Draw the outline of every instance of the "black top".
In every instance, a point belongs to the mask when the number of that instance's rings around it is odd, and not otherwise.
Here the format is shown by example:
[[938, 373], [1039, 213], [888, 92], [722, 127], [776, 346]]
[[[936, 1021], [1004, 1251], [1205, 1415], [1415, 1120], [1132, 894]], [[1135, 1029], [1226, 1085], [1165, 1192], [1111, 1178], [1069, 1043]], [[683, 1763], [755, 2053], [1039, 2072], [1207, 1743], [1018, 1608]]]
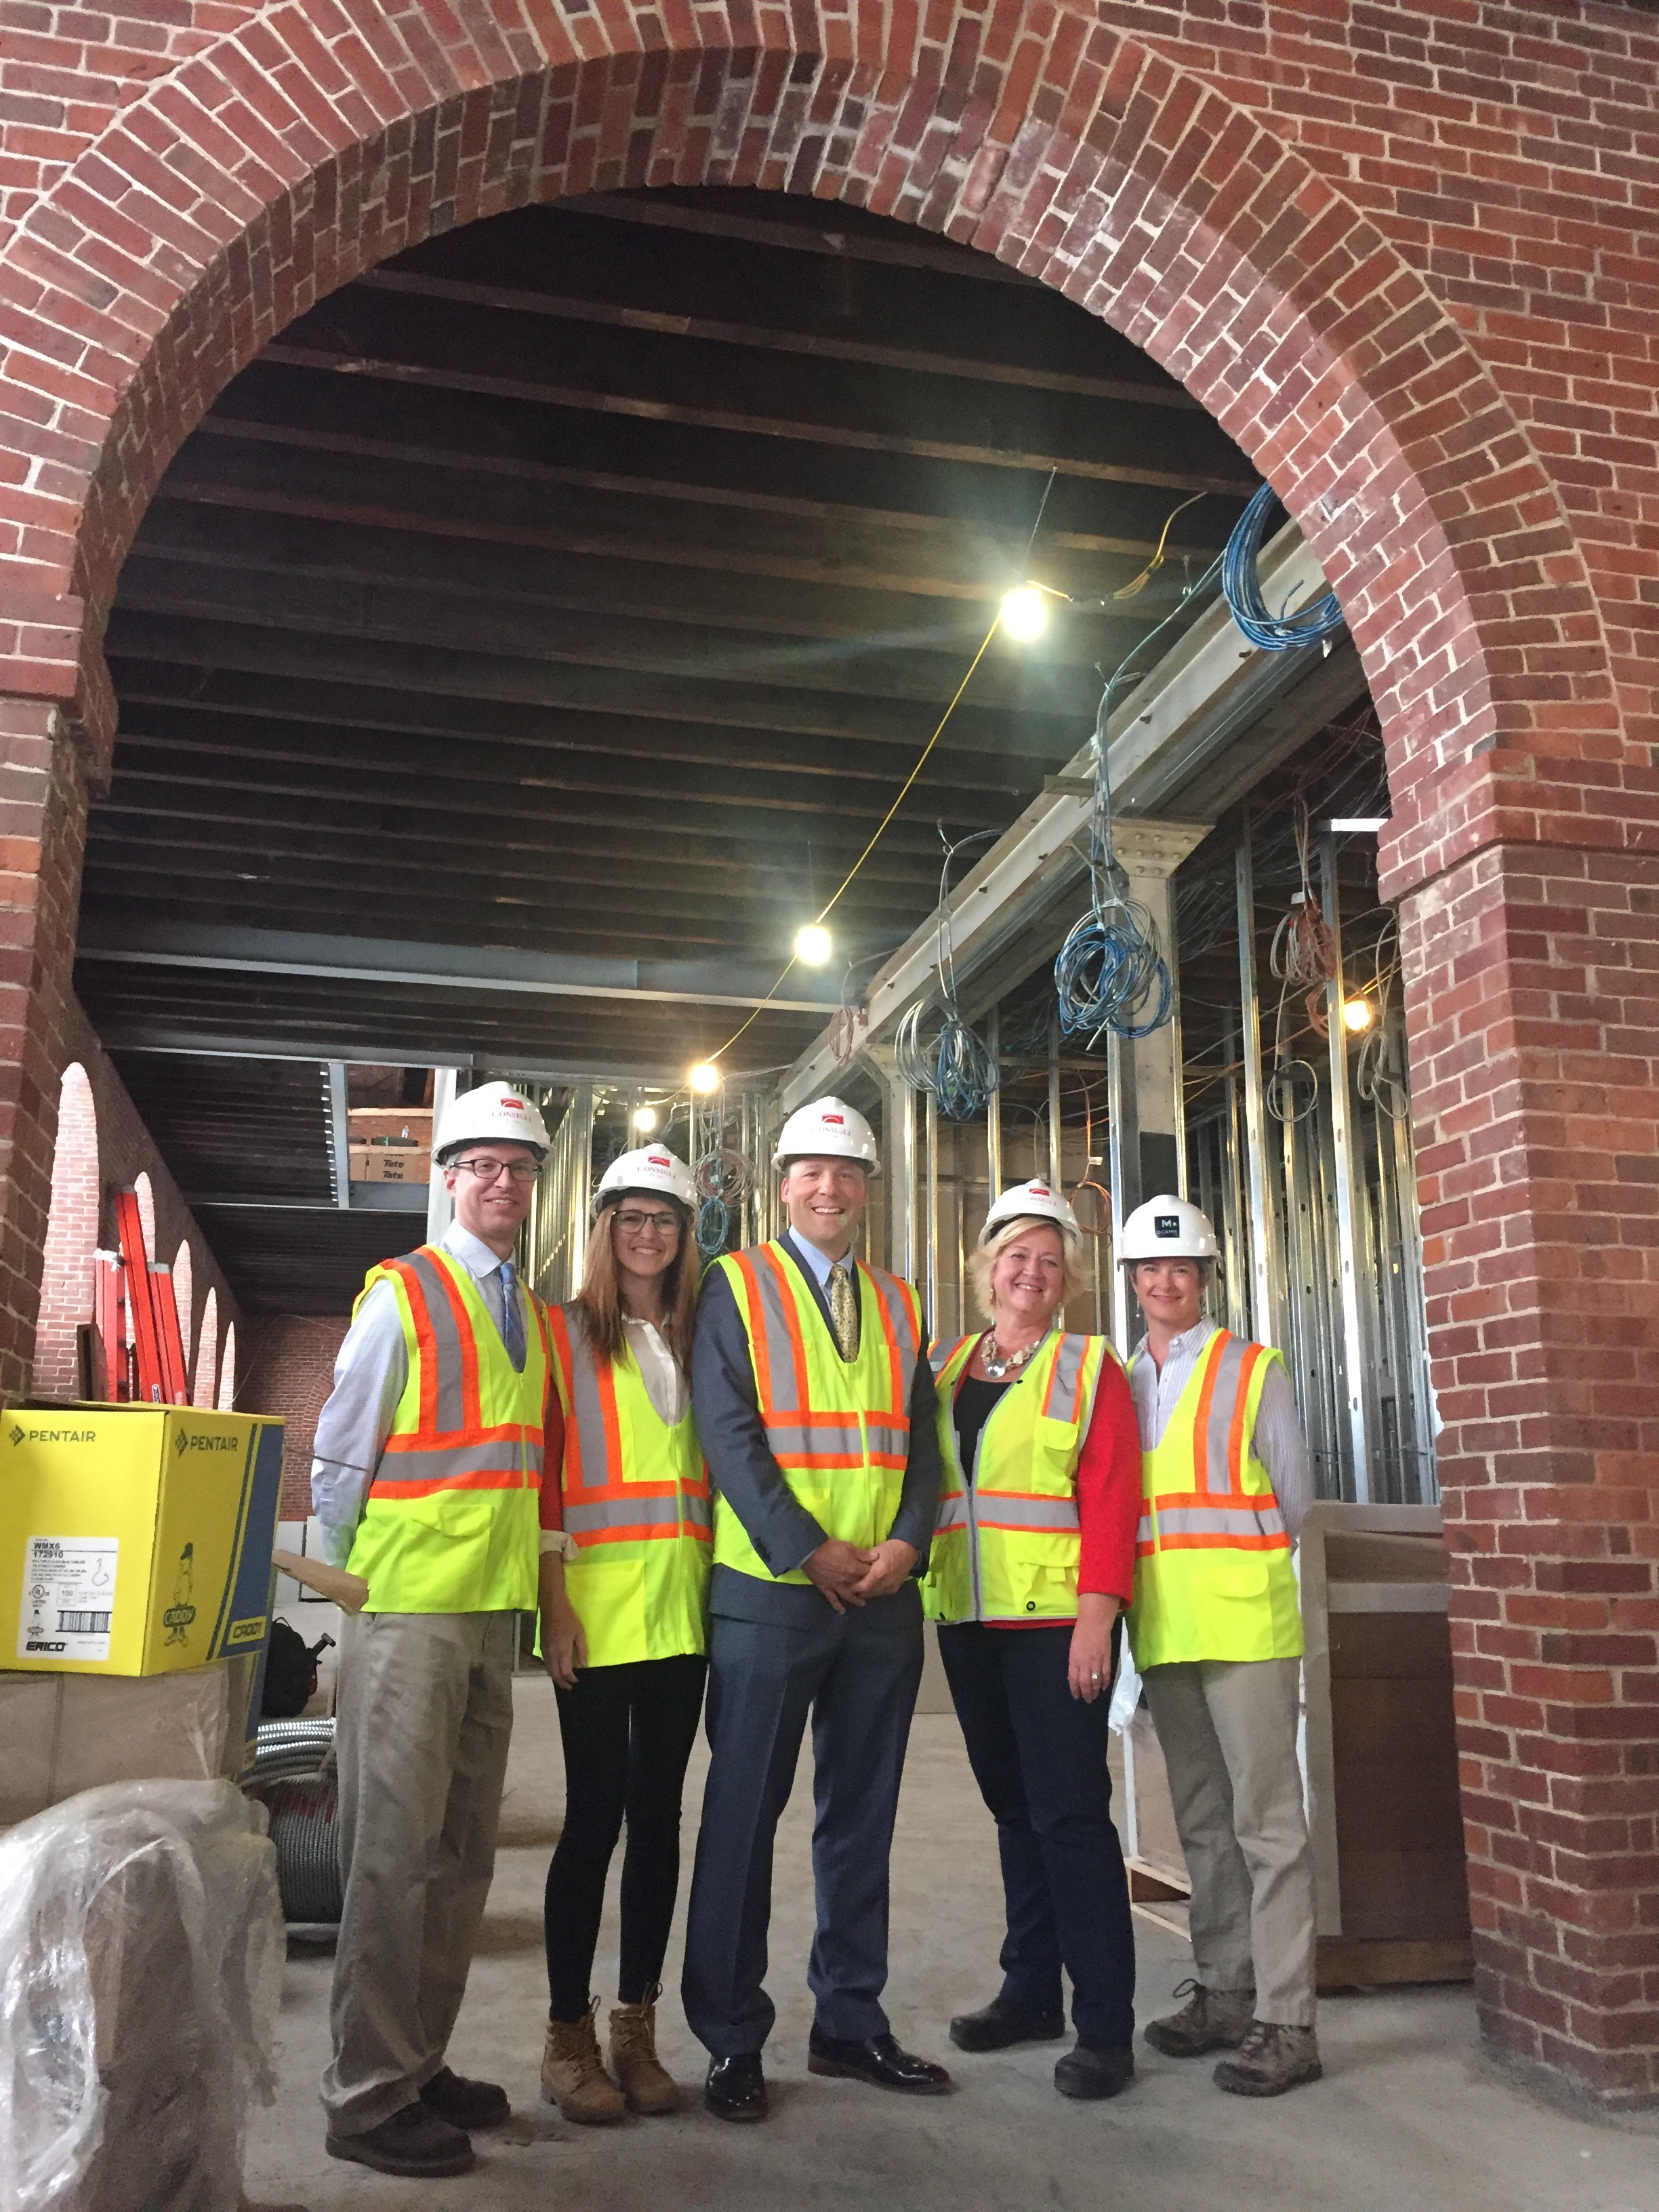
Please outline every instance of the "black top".
[[974, 1457], [981, 1431], [1002, 1395], [1018, 1382], [1018, 1376], [998, 1380], [979, 1379], [969, 1375], [962, 1381], [953, 1406], [953, 1423], [964, 1480], [971, 1486], [974, 1477]]

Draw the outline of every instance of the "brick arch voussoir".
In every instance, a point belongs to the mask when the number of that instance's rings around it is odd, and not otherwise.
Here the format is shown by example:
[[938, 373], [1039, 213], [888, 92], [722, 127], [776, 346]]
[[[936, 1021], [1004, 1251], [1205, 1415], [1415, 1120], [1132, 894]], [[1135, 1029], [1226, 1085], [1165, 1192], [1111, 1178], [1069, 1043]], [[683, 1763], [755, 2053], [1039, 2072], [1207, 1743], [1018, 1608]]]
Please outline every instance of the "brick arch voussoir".
[[52, 434], [35, 439], [38, 507], [17, 573], [88, 605], [82, 719], [107, 743], [113, 710], [95, 641], [125, 551], [167, 462], [225, 384], [292, 319], [352, 276], [432, 234], [529, 201], [641, 185], [746, 183], [842, 199], [967, 240], [1061, 289], [1127, 333], [1187, 385], [1264, 471], [1319, 551], [1343, 602], [1381, 706], [1395, 793], [1395, 877], [1429, 873], [1493, 830], [1492, 754], [1614, 738], [1615, 710], [1594, 592], [1559, 495], [1489, 374], [1413, 272], [1352, 204], [1223, 90], [1070, 6], [1035, 0], [1001, 24], [963, 10], [901, 30], [872, 0], [843, 15], [823, 9], [538, 12], [532, 31], [513, 0], [469, 0], [439, 33], [423, 5], [287, 0], [199, 52], [117, 118], [20, 231], [3, 265], [37, 334], [26, 365], [58, 403]]

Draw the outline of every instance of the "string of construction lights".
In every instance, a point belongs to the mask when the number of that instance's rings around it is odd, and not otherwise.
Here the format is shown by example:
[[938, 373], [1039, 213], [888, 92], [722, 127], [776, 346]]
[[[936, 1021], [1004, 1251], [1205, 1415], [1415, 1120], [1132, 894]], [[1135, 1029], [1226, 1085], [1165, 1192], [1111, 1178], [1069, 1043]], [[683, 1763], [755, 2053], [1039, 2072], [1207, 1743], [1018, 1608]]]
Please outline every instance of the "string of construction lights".
[[[1055, 960], [1054, 975], [1062, 1030], [1094, 1045], [1106, 1033], [1130, 1041], [1149, 1036], [1172, 1018], [1175, 984], [1149, 910], [1129, 896], [1127, 876], [1115, 852], [1108, 755], [1110, 718], [1120, 692], [1151, 672], [1139, 662], [1152, 645], [1205, 593], [1218, 586], [1240, 633], [1261, 650], [1283, 651], [1322, 643], [1343, 625], [1340, 605], [1329, 590], [1295, 615], [1268, 610], [1260, 577], [1260, 555], [1277, 496], [1265, 483], [1250, 499], [1222, 551], [1182, 594], [1175, 609], [1141, 638], [1106, 681], [1097, 706], [1092, 746], [1094, 783], [1089, 834], [1090, 910], [1072, 930]], [[1030, 580], [1006, 593], [949, 703], [886, 812], [844, 878], [812, 920], [797, 931], [791, 957], [766, 995], [718, 1049], [689, 1071], [694, 1095], [710, 1097], [724, 1080], [720, 1063], [778, 994], [797, 964], [823, 965], [833, 949], [826, 923], [908, 797], [1000, 629], [1017, 643], [1034, 642], [1047, 627], [1049, 603], [1079, 604], [1052, 586]], [[924, 1045], [920, 1037], [921, 1002], [906, 1014], [896, 1042], [907, 1082], [933, 1093], [948, 1118], [961, 1120], [983, 1110], [997, 1087], [995, 1061], [982, 1041], [960, 1019], [952, 977], [945, 983], [949, 920], [948, 871], [951, 848], [947, 851], [940, 900], [940, 973], [946, 1012], [939, 1035]], [[1191, 499], [1169, 516], [1152, 562], [1117, 598], [1133, 597], [1163, 563], [1170, 526]], [[844, 1000], [836, 1026], [842, 1046], [857, 1036], [856, 1012]], [[1028, 560], [1054, 478], [1052, 471], [1027, 547]]]

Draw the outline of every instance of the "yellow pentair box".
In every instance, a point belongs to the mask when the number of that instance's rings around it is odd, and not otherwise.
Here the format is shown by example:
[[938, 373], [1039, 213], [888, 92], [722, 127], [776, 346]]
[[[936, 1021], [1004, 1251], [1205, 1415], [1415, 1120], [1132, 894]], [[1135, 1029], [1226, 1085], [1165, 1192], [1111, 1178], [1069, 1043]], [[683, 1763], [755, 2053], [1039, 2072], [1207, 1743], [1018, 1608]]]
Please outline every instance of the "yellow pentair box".
[[281, 1478], [283, 1423], [256, 1417], [156, 1406], [22, 1404], [0, 1409], [0, 1668], [142, 1676], [198, 1667], [227, 1654], [258, 1650], [268, 1636], [270, 1568]]

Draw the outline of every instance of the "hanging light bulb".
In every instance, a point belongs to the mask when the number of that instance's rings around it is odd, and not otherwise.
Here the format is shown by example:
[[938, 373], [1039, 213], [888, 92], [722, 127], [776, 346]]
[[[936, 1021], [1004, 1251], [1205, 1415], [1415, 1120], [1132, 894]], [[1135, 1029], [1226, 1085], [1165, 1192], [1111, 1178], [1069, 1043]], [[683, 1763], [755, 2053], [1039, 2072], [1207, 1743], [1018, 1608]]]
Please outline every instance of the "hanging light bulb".
[[718, 1067], [712, 1060], [695, 1064], [689, 1072], [688, 1081], [690, 1089], [699, 1096], [708, 1096], [720, 1089], [722, 1077]]
[[1044, 593], [1037, 587], [1028, 584], [1008, 592], [1001, 600], [1000, 626], [1006, 635], [1018, 643], [1033, 642], [1042, 635], [1048, 625], [1048, 610]]
[[658, 1113], [653, 1106], [642, 1105], [635, 1109], [632, 1119], [635, 1131], [640, 1134], [648, 1136], [656, 1129], [658, 1123]]
[[830, 960], [833, 949], [831, 933], [819, 923], [805, 924], [796, 932], [793, 943], [794, 957], [803, 964], [814, 967], [823, 966]]
[[1346, 1030], [1355, 1034], [1364, 1033], [1373, 1025], [1374, 1010], [1370, 1001], [1363, 996], [1346, 1000], [1342, 1007], [1342, 1019]]

